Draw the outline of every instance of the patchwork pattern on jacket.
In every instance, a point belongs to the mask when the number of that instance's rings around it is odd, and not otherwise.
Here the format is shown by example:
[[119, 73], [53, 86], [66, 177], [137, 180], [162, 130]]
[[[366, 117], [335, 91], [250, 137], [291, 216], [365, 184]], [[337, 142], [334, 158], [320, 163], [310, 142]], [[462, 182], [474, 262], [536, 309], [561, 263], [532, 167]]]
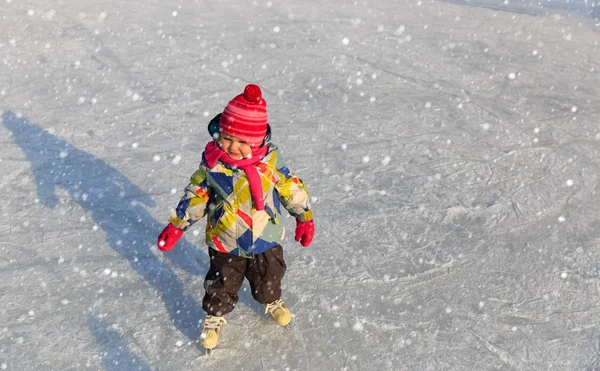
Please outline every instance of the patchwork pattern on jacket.
[[207, 215], [206, 232], [206, 244], [218, 251], [250, 258], [275, 246], [283, 240], [285, 231], [281, 222], [282, 208], [291, 215], [305, 221], [312, 220], [312, 211], [307, 190], [302, 181], [286, 167], [275, 145], [269, 144], [269, 149], [266, 156], [255, 165], [260, 175], [265, 206], [263, 210], [257, 210], [252, 200], [249, 184], [244, 171], [229, 166], [220, 161], [212, 168], [208, 168], [204, 156], [199, 168], [192, 176], [183, 196], [169, 221], [177, 227], [184, 230]]

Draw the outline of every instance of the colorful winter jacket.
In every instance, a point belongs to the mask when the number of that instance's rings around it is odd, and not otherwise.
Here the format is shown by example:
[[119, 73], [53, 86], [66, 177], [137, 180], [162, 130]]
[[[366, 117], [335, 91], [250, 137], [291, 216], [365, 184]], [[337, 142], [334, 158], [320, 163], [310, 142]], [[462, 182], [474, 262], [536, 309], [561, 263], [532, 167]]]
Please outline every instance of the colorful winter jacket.
[[284, 239], [284, 230], [281, 218], [282, 205], [292, 216], [297, 217], [302, 221], [312, 220], [312, 212], [306, 187], [298, 177], [287, 168], [275, 145], [268, 144], [269, 148], [265, 157], [256, 165], [262, 182], [262, 188], [265, 205], [263, 210], [256, 210], [251, 197], [249, 184], [244, 172], [219, 161], [213, 168], [209, 168], [204, 155], [198, 170], [193, 174], [183, 196], [169, 222], [185, 231], [188, 227], [207, 215], [206, 232], [206, 244], [217, 251], [230, 253], [234, 255], [250, 258], [279, 244]]

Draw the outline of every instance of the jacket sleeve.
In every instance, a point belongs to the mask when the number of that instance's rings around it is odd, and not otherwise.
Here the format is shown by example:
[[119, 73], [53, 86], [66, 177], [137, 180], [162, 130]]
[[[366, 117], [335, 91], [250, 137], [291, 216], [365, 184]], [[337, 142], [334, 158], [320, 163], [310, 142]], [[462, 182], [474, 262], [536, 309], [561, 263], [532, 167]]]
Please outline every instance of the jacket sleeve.
[[206, 168], [203, 162], [197, 171], [191, 176], [189, 184], [185, 189], [184, 194], [177, 206], [174, 213], [170, 216], [169, 221], [178, 228], [185, 231], [188, 227], [204, 217], [206, 215], [210, 197], [210, 190], [208, 186]]
[[310, 204], [309, 195], [305, 185], [300, 178], [287, 168], [283, 159], [276, 151], [276, 175], [277, 181], [275, 185], [275, 189], [278, 197], [281, 203], [292, 216], [297, 217], [302, 221], [308, 221], [313, 219], [313, 212]]

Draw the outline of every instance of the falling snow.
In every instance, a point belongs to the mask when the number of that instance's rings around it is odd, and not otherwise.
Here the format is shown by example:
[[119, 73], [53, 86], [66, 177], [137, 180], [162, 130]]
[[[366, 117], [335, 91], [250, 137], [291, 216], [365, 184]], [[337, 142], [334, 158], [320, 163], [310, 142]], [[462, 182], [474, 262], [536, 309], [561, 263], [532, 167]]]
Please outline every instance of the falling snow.
[[[305, 2], [294, 6], [284, 1], [212, 2], [168, 0], [139, 2], [71, 0], [53, 2], [1, 0], [0, 108], [4, 142], [0, 154], [2, 172], [1, 283], [0, 369], [31, 371], [40, 369], [139, 370], [156, 369], [372, 370], [597, 370], [600, 313], [596, 312], [600, 257], [597, 228], [600, 89], [598, 11], [589, 1], [461, 1]], [[314, 210], [316, 234], [310, 248], [296, 244], [294, 216], [276, 221], [287, 227], [283, 244], [287, 268], [281, 296], [293, 311], [293, 328], [279, 329], [253, 298], [250, 286], [245, 281], [213, 357], [205, 357], [199, 339], [205, 315], [202, 304], [204, 278], [210, 263], [205, 241], [206, 219], [190, 226], [172, 251], [163, 254], [155, 243], [199, 164], [208, 136], [207, 124], [249, 82], [262, 86], [273, 137], [289, 168], [306, 182]], [[272, 223], [260, 216], [252, 223]]]

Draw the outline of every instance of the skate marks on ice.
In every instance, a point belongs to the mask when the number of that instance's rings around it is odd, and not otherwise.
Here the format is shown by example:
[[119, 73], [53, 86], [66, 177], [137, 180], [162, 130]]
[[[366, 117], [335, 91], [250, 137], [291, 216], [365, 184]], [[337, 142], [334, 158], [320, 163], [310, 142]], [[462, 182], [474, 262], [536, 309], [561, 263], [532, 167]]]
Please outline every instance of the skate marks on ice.
[[[507, 137], [506, 142], [492, 143], [489, 157], [482, 156], [480, 129], [476, 126], [465, 132], [479, 140], [460, 140], [461, 131], [453, 128], [402, 145], [405, 153], [388, 171], [398, 177], [370, 177], [359, 171], [329, 174], [332, 182], [354, 178], [356, 191], [329, 185], [332, 190], [320, 198], [321, 214], [327, 214], [326, 205], [331, 204], [331, 215], [322, 215], [319, 239], [328, 250], [312, 249], [316, 259], [310, 263], [291, 258], [288, 280], [317, 288], [310, 295], [292, 286], [288, 290], [302, 299], [294, 309], [310, 322], [306, 325], [317, 332], [321, 329], [337, 339], [353, 339], [344, 343], [344, 348], [360, 360], [370, 359], [382, 369], [464, 369], [465, 364], [477, 369], [546, 370], [550, 366], [560, 369], [588, 369], [595, 361], [593, 348], [599, 332], [598, 325], [596, 266], [599, 260], [600, 225], [598, 221], [598, 161], [591, 156], [597, 148], [593, 128], [582, 124], [573, 130], [563, 132], [536, 128], [539, 123], [531, 123], [532, 127]], [[440, 156], [418, 157], [437, 135], [461, 144], [456, 153], [440, 151]], [[373, 149], [364, 150], [358, 146], [350, 153], [360, 162], [364, 152], [373, 158], [384, 158], [385, 152], [373, 154]], [[523, 137], [543, 144], [542, 148], [518, 148]], [[307, 334], [308, 354], [318, 354], [317, 340]], [[379, 189], [390, 190], [382, 198]], [[342, 197], [345, 190], [351, 197]]]
[[[543, 370], [552, 364], [560, 369], [570, 369], [575, 365], [590, 365], [594, 361], [589, 356], [590, 336], [598, 332], [597, 292], [594, 287], [595, 262], [600, 258], [595, 247], [599, 238], [597, 221], [589, 216], [597, 215], [595, 195], [597, 176], [591, 171], [577, 177], [577, 169], [595, 165], [582, 156], [570, 163], [570, 154], [556, 149], [556, 159], [549, 164], [525, 156], [531, 153], [523, 150], [518, 158], [503, 156], [490, 164], [496, 178], [488, 184], [484, 164], [464, 161], [448, 168], [448, 173], [436, 183], [407, 178], [400, 194], [387, 198], [381, 213], [363, 214], [366, 205], [354, 211], [341, 205], [343, 218], [325, 221], [321, 229], [326, 235], [332, 255], [315, 252], [318, 258], [310, 265], [296, 259], [290, 266], [291, 281], [299, 281], [318, 288], [313, 296], [291, 287], [292, 292], [302, 297], [306, 305], [296, 307], [306, 316], [311, 316], [310, 328], [327, 328], [331, 336], [350, 327], [358, 334], [346, 347], [360, 359], [377, 358], [384, 368], [400, 360], [407, 369], [459, 369], [458, 365], [470, 364], [475, 369], [505, 368]], [[381, 357], [366, 353], [364, 336], [373, 340], [390, 337], [390, 344], [378, 344], [373, 348], [383, 351]], [[334, 232], [355, 219], [363, 224], [343, 235]], [[565, 179], [574, 179], [585, 187], [570, 188]], [[512, 172], [515, 166], [530, 167], [530, 172]], [[391, 204], [399, 204], [390, 217], [385, 212]], [[519, 203], [521, 212], [515, 213], [514, 203]], [[371, 180], [370, 187], [379, 187], [377, 180]], [[364, 197], [353, 202], [368, 202], [369, 198]], [[327, 322], [336, 324], [335, 329], [328, 328]], [[482, 178], [483, 186], [473, 181]], [[488, 197], [496, 197], [496, 202], [488, 201]], [[429, 349], [427, 356], [420, 352]]]
[[[234, 312], [228, 315], [228, 324], [224, 328], [218, 345], [208, 354], [198, 341], [195, 345], [197, 356], [189, 361], [189, 366], [200, 369], [215, 369], [221, 367], [226, 363], [228, 369], [234, 370], [257, 369], [265, 370], [278, 369], [303, 370], [313, 370], [315, 353], [311, 354], [307, 349], [313, 347], [308, 344], [307, 333], [324, 330], [321, 328], [315, 328], [303, 318], [295, 317], [292, 321], [292, 327], [282, 327], [276, 324], [271, 317], [236, 308]], [[319, 351], [317, 356], [322, 357], [326, 356]], [[249, 368], [250, 359], [254, 367]]]
[[[134, 354], [130, 349], [130, 342], [124, 340], [119, 332], [115, 330], [112, 326], [103, 319], [96, 317], [89, 317], [88, 322], [88, 327], [89, 331], [92, 335], [97, 346], [100, 351], [100, 356], [101, 362], [105, 370], [121, 369], [134, 371], [149, 371], [153, 369], [139, 357]], [[87, 367], [91, 367], [88, 363]]]
[[[158, 258], [149, 248], [156, 243], [156, 237], [164, 225], [155, 220], [144, 207], [154, 207], [154, 202], [144, 191], [127, 179], [124, 175], [104, 161], [77, 148], [40, 127], [26, 118], [6, 110], [2, 116], [3, 125], [12, 132], [12, 139], [22, 150], [30, 162], [35, 180], [36, 193], [40, 203], [49, 209], [54, 209], [62, 203], [71, 201], [62, 199], [57, 196], [57, 190], [62, 189], [68, 192], [72, 201], [84, 210], [101, 230], [106, 234], [106, 242], [112, 250], [127, 260], [132, 269], [158, 292], [174, 324], [180, 332], [190, 339], [196, 339], [200, 333], [199, 320], [204, 313], [199, 304], [184, 288], [184, 284], [170, 266]], [[205, 254], [183, 239], [175, 249], [168, 254], [162, 255], [174, 266], [194, 276], [200, 275], [207, 264]], [[129, 313], [125, 316], [135, 316], [135, 313]], [[94, 246], [96, 250], [104, 246]]]
[[[411, 349], [435, 348], [428, 357], [433, 365], [460, 365], [453, 357], [472, 360], [475, 355], [495, 359], [481, 369], [517, 365], [521, 359], [534, 369], [546, 369], [551, 364], [568, 369], [575, 365], [598, 330], [597, 291], [592, 281], [598, 260], [598, 175], [596, 118], [593, 109], [579, 116], [576, 125], [571, 116], [542, 119], [547, 101], [570, 112], [569, 96], [541, 95], [539, 104], [532, 95], [526, 107], [536, 114], [526, 121], [502, 109], [513, 105], [496, 104], [473, 93], [470, 98], [472, 103], [447, 120], [441, 129], [428, 120], [415, 128], [401, 126], [410, 140], [391, 136], [392, 147], [402, 148], [402, 155], [392, 156], [386, 171], [398, 177], [371, 177], [358, 171], [327, 175], [362, 181], [360, 197], [348, 197], [349, 208], [343, 202], [335, 204], [347, 220], [332, 221], [334, 232], [353, 222], [358, 224], [345, 235], [331, 234], [329, 245], [341, 245], [332, 249], [345, 257], [342, 262], [332, 261], [328, 271], [339, 290], [330, 290], [341, 297], [336, 304], [345, 313], [359, 312], [360, 305], [350, 308], [338, 304], [367, 301], [381, 313], [402, 313], [402, 321], [410, 325], [416, 336], [411, 342]], [[455, 265], [445, 275], [437, 275], [436, 254], [438, 250], [447, 252], [455, 258]], [[384, 158], [387, 153], [350, 145], [352, 155], [359, 161], [367, 153], [371, 160]], [[363, 292], [374, 289], [380, 283], [377, 293], [384, 293], [392, 303], [381, 302], [376, 293], [366, 299]], [[493, 107], [497, 121], [479, 105]], [[363, 213], [376, 207], [381, 204], [380, 212]], [[385, 190], [389, 190], [379, 200], [377, 190]], [[424, 131], [432, 132], [418, 136], [410, 131]], [[515, 120], [519, 125], [511, 126], [503, 122]], [[354, 127], [344, 128], [350, 138]], [[363, 307], [365, 319], [371, 312]], [[455, 339], [450, 347], [444, 340]], [[482, 120], [469, 120], [469, 114]], [[393, 279], [399, 284], [391, 290]], [[441, 110], [452, 112], [452, 106]], [[384, 124], [379, 132], [389, 129]], [[321, 202], [328, 202], [327, 194]]]

